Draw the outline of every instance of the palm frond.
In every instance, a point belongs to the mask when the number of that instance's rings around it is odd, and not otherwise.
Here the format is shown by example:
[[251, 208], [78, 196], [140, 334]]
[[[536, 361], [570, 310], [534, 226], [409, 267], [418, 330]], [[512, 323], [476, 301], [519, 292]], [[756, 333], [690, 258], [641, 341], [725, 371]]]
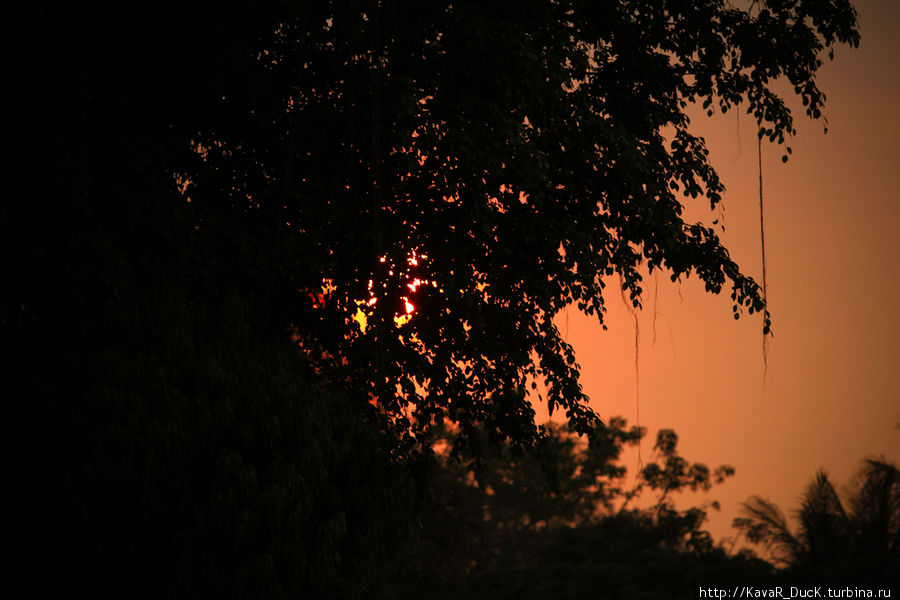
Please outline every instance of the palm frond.
[[882, 458], [867, 458], [859, 475], [855, 492], [851, 494], [848, 503], [858, 538], [863, 543], [858, 550], [870, 554], [884, 554], [897, 553], [900, 536], [900, 471], [897, 466]]
[[744, 532], [748, 539], [753, 543], [762, 545], [770, 551], [773, 561], [784, 565], [793, 563], [803, 552], [799, 539], [790, 531], [784, 514], [777, 505], [770, 501], [755, 495], [742, 505], [741, 512], [743, 516], [733, 520], [733, 526]]
[[806, 489], [800, 508], [796, 513], [800, 524], [800, 542], [808, 551], [806, 559], [813, 563], [820, 564], [837, 560], [849, 550], [848, 546], [852, 533], [852, 524], [836, 491], [825, 470], [820, 470]]

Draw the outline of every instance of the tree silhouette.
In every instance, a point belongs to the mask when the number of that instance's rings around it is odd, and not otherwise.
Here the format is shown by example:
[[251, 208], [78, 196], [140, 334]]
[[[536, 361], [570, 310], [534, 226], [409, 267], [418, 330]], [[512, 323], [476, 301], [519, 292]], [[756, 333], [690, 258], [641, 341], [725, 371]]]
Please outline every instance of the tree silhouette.
[[867, 459], [843, 503], [825, 471], [819, 471], [804, 492], [800, 507], [796, 512], [798, 527], [794, 531], [778, 506], [756, 495], [743, 505], [743, 516], [735, 519], [734, 526], [746, 534], [751, 542], [764, 545], [771, 553], [772, 559], [779, 565], [800, 573], [838, 578], [842, 577], [883, 578], [896, 575], [900, 559], [900, 472], [895, 465], [884, 459]]
[[[461, 448], [479, 437], [537, 447], [541, 439], [527, 393], [545, 383], [550, 410], [561, 409], [583, 433], [595, 431], [574, 354], [552, 321], [569, 304], [602, 317], [605, 284], [619, 273], [633, 302], [640, 302], [640, 265], [666, 270], [674, 279], [696, 274], [712, 293], [731, 285], [736, 312], [765, 310], [758, 286], [738, 269], [712, 227], [683, 220], [684, 195], [716, 205], [724, 190], [685, 114], [692, 102], [729, 111], [743, 100], [769, 140], [781, 142], [793, 133], [792, 116], [772, 87], [785, 76], [813, 118], [820, 118], [825, 97], [814, 81], [823, 51], [858, 42], [855, 13], [847, 0], [757, 2], [744, 12], [721, 0], [584, 3], [571, 0], [297, 2], [268, 0], [251, 4], [162, 3], [118, 26], [101, 5], [7, 2], [2, 7], [4, 62], [10, 107], [0, 154], [5, 200], [0, 206], [0, 344], [4, 357], [5, 437], [12, 445], [16, 545], [24, 577], [53, 586], [80, 585], [98, 595], [125, 595], [142, 576], [148, 593], [285, 595], [304, 587], [358, 596], [401, 531], [390, 519], [405, 512], [404, 483], [384, 487], [384, 504], [365, 502], [427, 453], [424, 431], [445, 417], [459, 424]], [[72, 579], [47, 577], [53, 565], [70, 565]]]
[[329, 377], [365, 391], [396, 419], [398, 431], [421, 431], [446, 414], [470, 434], [486, 423], [503, 437], [531, 444], [537, 436], [525, 390], [544, 388], [551, 413], [558, 407], [587, 432], [594, 417], [579, 384], [576, 357], [552, 322], [557, 313], [571, 303], [603, 320], [605, 284], [618, 273], [633, 303], [641, 299], [640, 265], [666, 270], [675, 280], [695, 273], [712, 293], [731, 285], [736, 313], [765, 310], [758, 286], [732, 261], [713, 228], [683, 221], [683, 194], [717, 205], [724, 190], [684, 112], [692, 102], [726, 111], [745, 100], [764, 137], [780, 142], [793, 133], [792, 115], [770, 86], [779, 77], [787, 78], [813, 118], [820, 118], [824, 97], [815, 82], [821, 52], [839, 43], [857, 44], [854, 11], [847, 1], [756, 3], [748, 13], [723, 2], [609, 3], [602, 7], [574, 2], [460, 2], [432, 5], [396, 0], [374, 0], [355, 4], [337, 3], [273, 13], [278, 25], [251, 46], [259, 60], [243, 59], [234, 85], [217, 92], [210, 116], [189, 131], [194, 162], [184, 161], [178, 170], [202, 227], [237, 229], [256, 257], [265, 252], [267, 265], [252, 261], [240, 268], [249, 285], [267, 290], [264, 313], [275, 329], [290, 330]]
[[[768, 580], [770, 573], [765, 563], [742, 556], [730, 557], [714, 545], [708, 532], [703, 530], [707, 507], [675, 508], [673, 495], [687, 489], [707, 490], [734, 472], [728, 467], [710, 468], [686, 460], [677, 452], [677, 436], [670, 430], [661, 430], [657, 436], [657, 451], [642, 471], [644, 484], [633, 489], [620, 456], [624, 447], [635, 444], [645, 433], [616, 417], [606, 426], [599, 426], [589, 443], [576, 437], [571, 427], [552, 425], [550, 436], [530, 452], [503, 444], [473, 455], [484, 462], [473, 471], [469, 462], [475, 458], [464, 451], [439, 453], [419, 545], [400, 562], [396, 588], [400, 597], [421, 598], [576, 598], [600, 592], [610, 598], [678, 597], [700, 585], [734, 581], [736, 577], [749, 577], [758, 584]], [[440, 449], [449, 449], [451, 432], [443, 430], [438, 439]]]
[[[786, 77], [813, 119], [821, 117], [825, 99], [815, 80], [823, 51], [858, 42], [855, 12], [847, 0], [757, 2], [743, 11], [722, 0], [586, 4], [572, 0], [422, 3], [405, 0], [299, 3], [274, 0], [243, 8], [178, 7], [117, 31], [91, 9], [12, 5], [6, 22], [19, 24], [7, 40], [20, 51], [13, 77], [42, 72], [37, 84], [16, 87], [17, 119], [4, 153], [14, 198], [40, 197], [61, 202], [16, 202], [3, 210], [13, 292], [4, 304], [3, 322], [48, 325], [91, 317], [101, 325], [123, 284], [177, 276], [195, 298], [218, 297], [231, 286], [251, 301], [255, 331], [301, 344], [323, 377], [371, 397], [396, 420], [397, 432], [420, 432], [445, 415], [469, 432], [486, 423], [503, 437], [533, 444], [538, 434], [525, 390], [545, 389], [549, 410], [561, 409], [586, 433], [595, 419], [579, 384], [576, 357], [553, 323], [554, 315], [571, 303], [603, 320], [605, 286], [619, 274], [632, 302], [641, 303], [641, 265], [678, 279], [695, 274], [711, 293], [730, 285], [736, 314], [765, 310], [759, 287], [733, 261], [713, 228], [683, 219], [684, 204], [698, 198], [715, 207], [725, 192], [701, 139], [692, 133], [686, 112], [691, 103], [727, 112], [744, 101], [764, 137], [782, 143], [794, 133], [792, 115], [772, 85]], [[63, 298], [89, 298], [95, 288], [108, 290], [74, 308]]]

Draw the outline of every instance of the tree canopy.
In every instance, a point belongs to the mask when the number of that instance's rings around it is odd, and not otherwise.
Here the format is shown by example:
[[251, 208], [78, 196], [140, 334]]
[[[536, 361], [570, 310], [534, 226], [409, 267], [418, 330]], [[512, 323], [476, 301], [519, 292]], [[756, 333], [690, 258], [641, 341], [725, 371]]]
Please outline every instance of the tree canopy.
[[[629, 481], [621, 454], [627, 445], [636, 445], [646, 432], [616, 416], [598, 427], [588, 443], [570, 427], [551, 424], [550, 434], [531, 450], [516, 449], [507, 444], [492, 445], [486, 455], [461, 452], [462, 462], [453, 459], [450, 449], [453, 432], [445, 430], [438, 432], [438, 452], [422, 522], [420, 541], [396, 565], [395, 589], [399, 598], [582, 598], [599, 592], [610, 598], [674, 597], [713, 581], [731, 583], [742, 576], [759, 583], [771, 578], [771, 567], [759, 559], [727, 555], [703, 528], [709, 507], [719, 509], [715, 501], [687, 509], [677, 509], [673, 497], [687, 490], [708, 490], [734, 473], [730, 466], [711, 468], [680, 456], [675, 433], [670, 430], [659, 430], [653, 454], [637, 479]], [[485, 459], [473, 478], [469, 463], [479, 457]]]
[[[795, 133], [791, 113], [772, 85], [781, 77], [789, 82], [812, 118], [821, 118], [825, 97], [814, 80], [824, 52], [841, 43], [857, 45], [856, 13], [847, 0], [767, 0], [740, 9], [723, 0], [581, 2], [576, 0], [420, 3], [397, 0], [301, 3], [272, 0], [250, 9], [196, 6], [116, 28], [86, 8], [13, 7], [6, 20], [20, 25], [6, 40], [24, 58], [11, 66], [13, 77], [40, 70], [45, 76], [15, 96], [19, 119], [3, 159], [18, 170], [4, 221], [11, 225], [6, 249], [25, 257], [9, 266], [17, 289], [4, 306], [5, 324], [57, 319], [74, 309], [40, 304], [90, 280], [110, 293], [85, 312], [104, 314], [96, 305], [115, 301], [116, 285], [135, 278], [180, 277], [194, 298], [218, 295], [230, 285], [244, 291], [261, 332], [297, 341], [324, 376], [365, 392], [406, 431], [417, 432], [447, 414], [467, 431], [484, 422], [500, 435], [527, 443], [536, 433], [526, 391], [543, 383], [550, 412], [559, 407], [586, 432], [594, 418], [579, 383], [576, 357], [553, 323], [554, 315], [571, 303], [603, 320], [605, 286], [619, 281], [636, 305], [641, 301], [641, 266], [665, 271], [675, 280], [694, 274], [715, 294], [730, 286], [736, 314], [766, 310], [760, 287], [735, 264], [713, 227], [683, 220], [685, 201], [721, 202], [724, 189], [685, 113], [692, 103], [723, 111], [745, 106], [759, 124], [760, 135], [781, 143]], [[63, 200], [59, 208], [35, 210], [35, 186], [43, 197]], [[104, 259], [100, 273], [84, 272], [84, 259]], [[142, 255], [143, 273], [127, 270], [128, 257]]]
[[791, 113], [772, 85], [785, 77], [812, 118], [821, 118], [825, 97], [814, 80], [824, 52], [839, 43], [858, 44], [855, 12], [846, 0], [755, 2], [745, 11], [723, 1], [416, 3], [381, 0], [271, 8], [269, 28], [235, 51], [235, 70], [204, 99], [203, 110], [180, 141], [188, 156], [172, 170], [192, 203], [197, 227], [217, 229], [234, 256], [269, 245], [265, 257], [241, 266], [254, 289], [266, 289], [266, 313], [273, 326], [294, 335], [322, 369], [365, 389], [406, 430], [418, 431], [446, 414], [468, 431], [485, 422], [502, 436], [526, 442], [535, 436], [526, 390], [544, 387], [550, 412], [559, 407], [586, 432], [593, 418], [580, 385], [574, 352], [553, 324], [554, 315], [571, 303], [603, 320], [605, 285], [620, 283], [636, 306], [641, 302], [641, 267], [664, 270], [675, 280], [694, 275], [714, 294], [730, 286], [736, 313], [766, 311], [759, 285], [732, 260], [713, 227], [683, 220], [687, 201], [721, 202], [724, 188], [708, 158], [703, 139], [691, 133], [687, 110], [692, 103], [727, 112], [742, 103], [758, 122], [760, 136], [782, 143], [795, 132]]

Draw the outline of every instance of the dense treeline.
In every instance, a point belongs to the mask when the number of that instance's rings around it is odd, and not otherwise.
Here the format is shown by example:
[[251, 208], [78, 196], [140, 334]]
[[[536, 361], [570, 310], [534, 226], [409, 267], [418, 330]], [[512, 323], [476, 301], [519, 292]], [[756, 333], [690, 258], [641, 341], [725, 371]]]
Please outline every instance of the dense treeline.
[[[589, 443], [577, 437], [569, 427], [553, 426], [551, 435], [530, 452], [500, 445], [474, 456], [444, 454], [439, 460], [423, 515], [423, 526], [413, 553], [400, 566], [397, 589], [401, 598], [582, 598], [600, 594], [606, 598], [690, 597], [700, 585], [724, 585], [738, 580], [762, 585], [776, 580], [770, 565], [747, 554], [732, 556], [716, 544], [703, 528], [708, 510], [719, 508], [713, 500], [700, 507], [677, 508], [676, 497], [685, 490], [706, 491], [735, 473], [730, 466], [713, 468], [686, 460], [677, 452], [677, 436], [670, 429], [658, 432], [653, 455], [641, 469], [642, 477], [629, 477], [620, 457], [625, 447], [636, 445], [645, 432], [617, 418], [597, 430]], [[450, 448], [445, 431], [437, 440], [438, 448]]]
[[[400, 566], [393, 591], [403, 598], [582, 598], [595, 594], [622, 599], [696, 596], [699, 589], [733, 590], [736, 585], [762, 591], [781, 588], [786, 598], [795, 589], [863, 590], [863, 598], [868, 590], [896, 590], [900, 568], [900, 470], [887, 459], [868, 459], [843, 495], [837, 492], [824, 472], [818, 473], [807, 489], [795, 514], [796, 526], [772, 503], [755, 496], [744, 505], [744, 515], [734, 521], [740, 535], [726, 543], [716, 543], [703, 528], [708, 510], [720, 508], [716, 501], [680, 509], [676, 503], [680, 491], [707, 491], [735, 473], [728, 465], [710, 469], [705, 464], [688, 462], [677, 451], [677, 436], [670, 430], [659, 431], [653, 453], [636, 478], [629, 478], [621, 457], [624, 448], [637, 443], [644, 433], [617, 418], [598, 430], [589, 443], [579, 439], [567, 427], [553, 427], [551, 437], [527, 453], [504, 444], [473, 456], [443, 454], [432, 477], [417, 545]], [[438, 432], [437, 448], [449, 448], [447, 431]], [[760, 559], [744, 542], [762, 545]]]

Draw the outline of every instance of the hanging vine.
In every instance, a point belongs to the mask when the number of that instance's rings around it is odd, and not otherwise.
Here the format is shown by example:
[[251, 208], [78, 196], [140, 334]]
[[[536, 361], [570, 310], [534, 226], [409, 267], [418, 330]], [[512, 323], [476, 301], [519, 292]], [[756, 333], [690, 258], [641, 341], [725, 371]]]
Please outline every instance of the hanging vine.
[[[639, 351], [640, 331], [639, 320], [637, 310], [634, 304], [628, 302], [625, 296], [625, 285], [620, 275], [620, 290], [622, 299], [633, 320], [634, 326], [634, 365], [635, 387], [636, 425], [639, 431], [641, 427], [640, 414], [640, 392]], [[639, 437], [638, 442], [637, 474], [639, 478], [643, 469], [641, 441]]]
[[[767, 306], [767, 286], [766, 263], [765, 229], [764, 220], [764, 206], [761, 147], [763, 133], [761, 131], [758, 137], [758, 163], [759, 185], [759, 202], [760, 224], [761, 255], [762, 269], [762, 298], [765, 306]], [[762, 337], [762, 352], [764, 367], [764, 384], [767, 371], [768, 332], [764, 330]], [[766, 309], [763, 314], [764, 321], [768, 322], [768, 310]]]

